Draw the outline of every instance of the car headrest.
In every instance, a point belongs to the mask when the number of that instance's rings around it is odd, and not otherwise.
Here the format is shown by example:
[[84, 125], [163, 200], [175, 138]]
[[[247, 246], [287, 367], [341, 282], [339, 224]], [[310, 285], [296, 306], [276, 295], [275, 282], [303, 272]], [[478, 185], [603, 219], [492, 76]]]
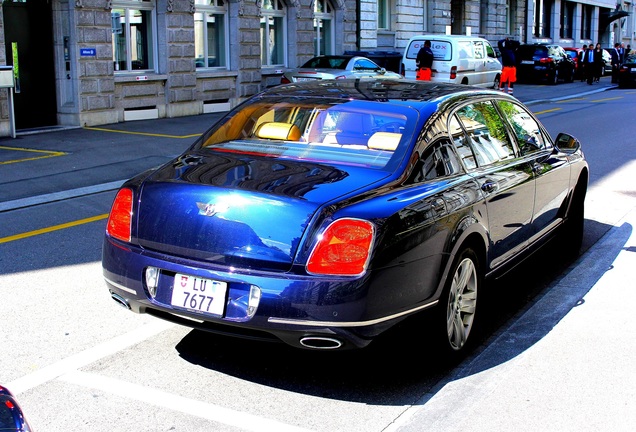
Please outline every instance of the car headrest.
[[297, 126], [293, 124], [280, 122], [267, 122], [258, 126], [258, 127], [255, 133], [256, 137], [264, 139], [295, 141], [299, 140], [301, 136], [301, 132]]
[[395, 151], [400, 141], [402, 135], [401, 133], [383, 132], [375, 132], [369, 139], [367, 143], [367, 148], [378, 150]]

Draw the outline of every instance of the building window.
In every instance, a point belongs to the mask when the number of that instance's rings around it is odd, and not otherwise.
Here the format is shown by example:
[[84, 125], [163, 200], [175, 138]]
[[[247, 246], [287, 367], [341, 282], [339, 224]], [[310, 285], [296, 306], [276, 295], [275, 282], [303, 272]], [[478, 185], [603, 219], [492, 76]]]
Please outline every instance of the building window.
[[516, 20], [517, 14], [517, 0], [507, 0], [505, 5], [506, 9], [506, 22], [505, 26], [506, 30], [506, 34], [511, 36], [516, 34], [517, 28], [516, 30], [517, 18]]
[[384, 30], [391, 30], [391, 0], [377, 0], [378, 15], [377, 13], [378, 21], [377, 28]]
[[285, 66], [285, 55], [286, 25], [285, 21], [286, 9], [281, 0], [263, 0], [262, 4], [260, 25], [261, 35], [261, 61], [263, 66]]
[[591, 39], [592, 31], [591, 32], [592, 22], [592, 18], [593, 10], [594, 6], [590, 5], [582, 5], [582, 9], [581, 26], [582, 30], [581, 34], [582, 38], [587, 39]]
[[112, 27], [112, 47], [114, 67], [115, 71], [156, 70], [156, 35], [155, 4], [154, 0], [128, 0], [126, 1], [113, 1], [111, 13]]
[[329, 0], [316, 0], [314, 4], [314, 30], [315, 34], [314, 39], [314, 51], [315, 55], [327, 55], [334, 54], [334, 43], [333, 12], [333, 8]]
[[226, 0], [195, 0], [196, 11], [194, 15], [195, 49], [195, 63], [197, 68], [227, 68], [228, 50], [228, 18]]
[[573, 39], [573, 27], [575, 11], [576, 4], [572, 2], [564, 1], [561, 4], [561, 38], [566, 38]]
[[551, 20], [551, 15], [553, 0], [533, 0], [534, 10], [534, 16], [533, 36], [539, 38], [550, 38]]

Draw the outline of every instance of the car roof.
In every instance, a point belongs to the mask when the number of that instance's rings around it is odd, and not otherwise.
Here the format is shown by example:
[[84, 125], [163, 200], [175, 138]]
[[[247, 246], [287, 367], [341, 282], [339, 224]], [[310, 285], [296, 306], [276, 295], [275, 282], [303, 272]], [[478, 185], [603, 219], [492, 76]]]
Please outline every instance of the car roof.
[[419, 110], [425, 108], [435, 108], [444, 101], [454, 97], [464, 98], [475, 97], [511, 97], [501, 92], [458, 84], [431, 82], [405, 79], [401, 80], [387, 79], [343, 79], [338, 80], [324, 80], [286, 84], [270, 88], [260, 93], [257, 97], [266, 98], [280, 98], [285, 101], [293, 98], [321, 100], [320, 103], [329, 103], [329, 99], [340, 102], [347, 100], [363, 100], [407, 105]]

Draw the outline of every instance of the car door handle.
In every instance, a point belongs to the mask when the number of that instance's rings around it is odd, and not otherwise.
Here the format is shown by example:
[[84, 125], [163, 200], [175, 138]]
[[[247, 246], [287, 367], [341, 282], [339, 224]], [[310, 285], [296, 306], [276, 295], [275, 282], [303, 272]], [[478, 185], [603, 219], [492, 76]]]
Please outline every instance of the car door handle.
[[492, 181], [485, 181], [481, 186], [482, 191], [489, 193], [490, 193], [494, 192], [497, 188], [497, 183]]

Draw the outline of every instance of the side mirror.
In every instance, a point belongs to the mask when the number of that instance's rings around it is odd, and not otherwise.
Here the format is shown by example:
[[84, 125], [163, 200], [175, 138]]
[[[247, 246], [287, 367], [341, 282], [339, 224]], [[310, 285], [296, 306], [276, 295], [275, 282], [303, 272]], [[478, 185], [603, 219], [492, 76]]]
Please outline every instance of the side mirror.
[[382, 67], [378, 70], [378, 73], [383, 75], [386, 74], [386, 69]]
[[571, 135], [564, 133], [559, 133], [556, 139], [555, 146], [557, 150], [564, 153], [568, 153], [572, 154], [580, 150], [581, 146], [579, 141]]

